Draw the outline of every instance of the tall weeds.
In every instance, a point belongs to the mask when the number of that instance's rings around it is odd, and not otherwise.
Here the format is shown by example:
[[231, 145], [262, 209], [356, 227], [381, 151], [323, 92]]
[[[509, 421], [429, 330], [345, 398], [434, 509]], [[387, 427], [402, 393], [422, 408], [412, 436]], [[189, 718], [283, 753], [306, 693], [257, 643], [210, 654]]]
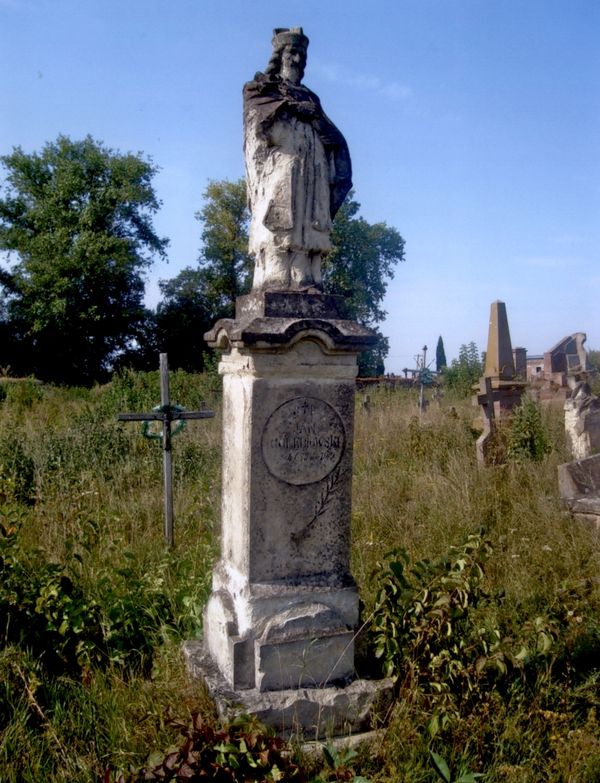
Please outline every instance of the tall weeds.
[[[386, 723], [383, 743], [352, 760], [354, 771], [374, 780], [435, 781], [434, 757], [451, 769], [483, 773], [485, 783], [599, 782], [600, 730], [596, 713], [600, 706], [600, 559], [598, 535], [574, 522], [559, 506], [556, 466], [566, 458], [561, 410], [525, 411], [512, 435], [514, 446], [505, 465], [484, 469], [476, 465], [474, 420], [478, 412], [466, 402], [434, 404], [419, 418], [414, 397], [402, 392], [372, 392], [370, 411], [356, 406], [352, 565], [364, 605], [363, 619], [371, 631], [361, 642], [371, 663], [377, 650], [382, 664], [396, 678], [398, 699]], [[116, 422], [117, 412], [148, 410], [159, 403], [158, 373], [124, 373], [107, 385], [89, 390], [46, 387], [30, 382], [0, 385], [0, 503], [2, 586], [0, 592], [0, 780], [7, 783], [95, 781], [142, 764], [149, 751], [164, 751], [177, 740], [178, 729], [200, 711], [204, 725], [215, 723], [210, 702], [200, 685], [188, 682], [178, 651], [181, 639], [198, 634], [218, 542], [221, 422], [218, 378], [173, 373], [171, 399], [191, 409], [205, 403], [218, 413], [215, 419], [192, 422], [174, 441], [176, 548], [171, 554], [163, 547], [160, 445], [142, 438], [137, 425]], [[352, 779], [350, 768], [321, 770], [322, 779]], [[531, 428], [543, 436], [544, 448], [531, 454]]]

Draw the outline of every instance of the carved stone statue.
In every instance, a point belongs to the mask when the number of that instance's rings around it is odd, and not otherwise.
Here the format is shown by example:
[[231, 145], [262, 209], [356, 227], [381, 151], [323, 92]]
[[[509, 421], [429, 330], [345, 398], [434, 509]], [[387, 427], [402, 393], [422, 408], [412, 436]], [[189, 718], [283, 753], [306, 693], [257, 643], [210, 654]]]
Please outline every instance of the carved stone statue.
[[345, 138], [324, 113], [318, 97], [301, 83], [306, 65], [308, 41], [301, 28], [274, 29], [272, 56], [264, 73], [257, 73], [254, 80], [244, 85], [244, 145], [249, 204], [251, 211], [249, 250], [255, 261], [253, 291], [275, 289], [279, 290], [321, 288], [321, 258], [331, 250], [330, 232], [332, 220], [351, 187], [351, 162]]
[[584, 459], [596, 453], [600, 453], [600, 399], [594, 395], [586, 380], [578, 374], [568, 378], [568, 383], [571, 389], [571, 397], [566, 400], [564, 406], [566, 439], [574, 459]]

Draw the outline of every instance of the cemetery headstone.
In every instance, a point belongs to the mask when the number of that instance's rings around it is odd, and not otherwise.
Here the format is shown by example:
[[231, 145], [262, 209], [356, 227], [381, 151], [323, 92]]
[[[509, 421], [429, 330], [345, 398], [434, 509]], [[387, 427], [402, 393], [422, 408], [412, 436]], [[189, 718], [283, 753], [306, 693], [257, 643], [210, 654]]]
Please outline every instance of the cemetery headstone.
[[221, 557], [214, 570], [212, 591], [204, 616], [204, 640], [185, 643], [184, 649], [190, 671], [205, 680], [222, 714], [234, 704], [285, 732], [299, 730], [305, 737], [364, 729], [371, 709], [382, 692], [389, 694], [390, 682], [368, 682], [355, 678], [354, 637], [358, 619], [358, 591], [350, 570], [350, 526], [354, 403], [357, 354], [375, 343], [375, 335], [346, 317], [343, 299], [320, 292], [320, 258], [329, 248], [331, 221], [350, 185], [350, 160], [344, 139], [322, 111], [318, 98], [300, 83], [305, 66], [308, 40], [300, 28], [274, 30], [272, 57], [266, 70], [244, 88], [245, 149], [252, 219], [249, 246], [256, 262], [252, 293], [238, 298], [235, 318], [218, 321], [205, 339], [221, 353], [219, 370], [223, 377], [223, 450], [221, 524]]
[[558, 466], [559, 492], [563, 506], [571, 512], [576, 520], [590, 524], [600, 531], [600, 454], [596, 454], [580, 460], [576, 460]]
[[592, 393], [590, 385], [578, 375], [569, 377], [569, 384], [571, 388], [571, 396], [564, 402], [565, 430], [568, 445], [574, 460], [581, 460], [600, 452], [600, 399]]
[[497, 424], [510, 418], [512, 411], [520, 402], [526, 384], [516, 377], [511, 340], [505, 302], [497, 301], [491, 304], [487, 348], [485, 360], [484, 374], [480, 380], [476, 401], [481, 407], [483, 426], [483, 431], [476, 444], [478, 461], [482, 464], [488, 464], [496, 458], [495, 447], [495, 436]]

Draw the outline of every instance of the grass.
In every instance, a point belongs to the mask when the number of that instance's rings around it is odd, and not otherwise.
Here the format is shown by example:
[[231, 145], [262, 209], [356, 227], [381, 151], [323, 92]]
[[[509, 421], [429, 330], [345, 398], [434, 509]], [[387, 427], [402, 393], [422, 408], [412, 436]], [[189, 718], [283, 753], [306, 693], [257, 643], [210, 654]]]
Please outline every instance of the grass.
[[[0, 602], [0, 780], [7, 783], [93, 781], [142, 764], [150, 751], [164, 751], [178, 740], [170, 716], [186, 722], [199, 709], [207, 722], [215, 722], [211, 704], [201, 686], [188, 680], [179, 653], [181, 639], [198, 634], [217, 548], [220, 493], [220, 396], [218, 378], [175, 373], [171, 380], [171, 399], [191, 409], [206, 401], [216, 418], [192, 423], [174, 441], [176, 548], [166, 554], [162, 537], [161, 457], [159, 444], [142, 438], [137, 425], [117, 423], [116, 412], [152, 409], [159, 397], [158, 373], [124, 373], [108, 385], [91, 389], [63, 389], [26, 383], [4, 385], [0, 394], [0, 522], [5, 532], [4, 569], [21, 575]], [[412, 565], [427, 561], [442, 577], [453, 547], [460, 547], [470, 535], [483, 535], [491, 549], [484, 570], [483, 596], [456, 620], [456, 640], [476, 638], [479, 626], [498, 631], [508, 670], [506, 676], [471, 678], [475, 689], [468, 699], [460, 688], [450, 693], [454, 711], [447, 717], [424, 679], [409, 686], [403, 662], [397, 670], [399, 697], [386, 723], [384, 740], [373, 751], [358, 753], [351, 771], [377, 781], [436, 781], [429, 750], [443, 757], [456, 778], [460, 770], [483, 773], [485, 783], [600, 782], [600, 579], [599, 539], [596, 533], [573, 522], [560, 507], [555, 468], [566, 459], [561, 410], [544, 410], [542, 426], [551, 448], [548, 453], [483, 470], [476, 462], [473, 422], [478, 412], [466, 401], [441, 401], [418, 418], [415, 399], [409, 393], [382, 391], [371, 394], [371, 412], [356, 405], [352, 566], [368, 619], [377, 605], [390, 550], [401, 548]], [[73, 641], [50, 670], [43, 640]], [[94, 616], [103, 653], [95, 655], [88, 627]], [[23, 634], [7, 627], [8, 617], [29, 617]], [[351, 779], [350, 771], [320, 770], [321, 779]], [[452, 654], [469, 669], [469, 645]], [[414, 601], [393, 608], [413, 618]], [[529, 650], [526, 663], [515, 658], [525, 644]], [[432, 717], [443, 718], [432, 731]]]

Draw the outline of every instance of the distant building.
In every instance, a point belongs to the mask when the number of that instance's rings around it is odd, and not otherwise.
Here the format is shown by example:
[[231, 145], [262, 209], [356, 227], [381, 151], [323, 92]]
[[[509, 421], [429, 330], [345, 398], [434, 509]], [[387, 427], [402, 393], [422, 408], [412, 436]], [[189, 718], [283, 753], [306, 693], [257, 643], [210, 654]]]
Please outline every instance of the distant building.
[[[566, 399], [570, 394], [566, 378], [583, 373], [589, 373], [593, 371], [588, 359], [584, 344], [586, 340], [586, 333], [578, 332], [565, 337], [542, 355], [527, 355], [525, 349], [520, 348], [514, 349], [515, 367], [525, 364], [524, 374], [532, 389], [540, 399]], [[519, 368], [516, 373], [520, 375]]]
[[538, 377], [542, 377], [544, 369], [544, 354], [540, 355], [531, 355], [526, 357], [526, 377], [527, 381], [531, 381]]

